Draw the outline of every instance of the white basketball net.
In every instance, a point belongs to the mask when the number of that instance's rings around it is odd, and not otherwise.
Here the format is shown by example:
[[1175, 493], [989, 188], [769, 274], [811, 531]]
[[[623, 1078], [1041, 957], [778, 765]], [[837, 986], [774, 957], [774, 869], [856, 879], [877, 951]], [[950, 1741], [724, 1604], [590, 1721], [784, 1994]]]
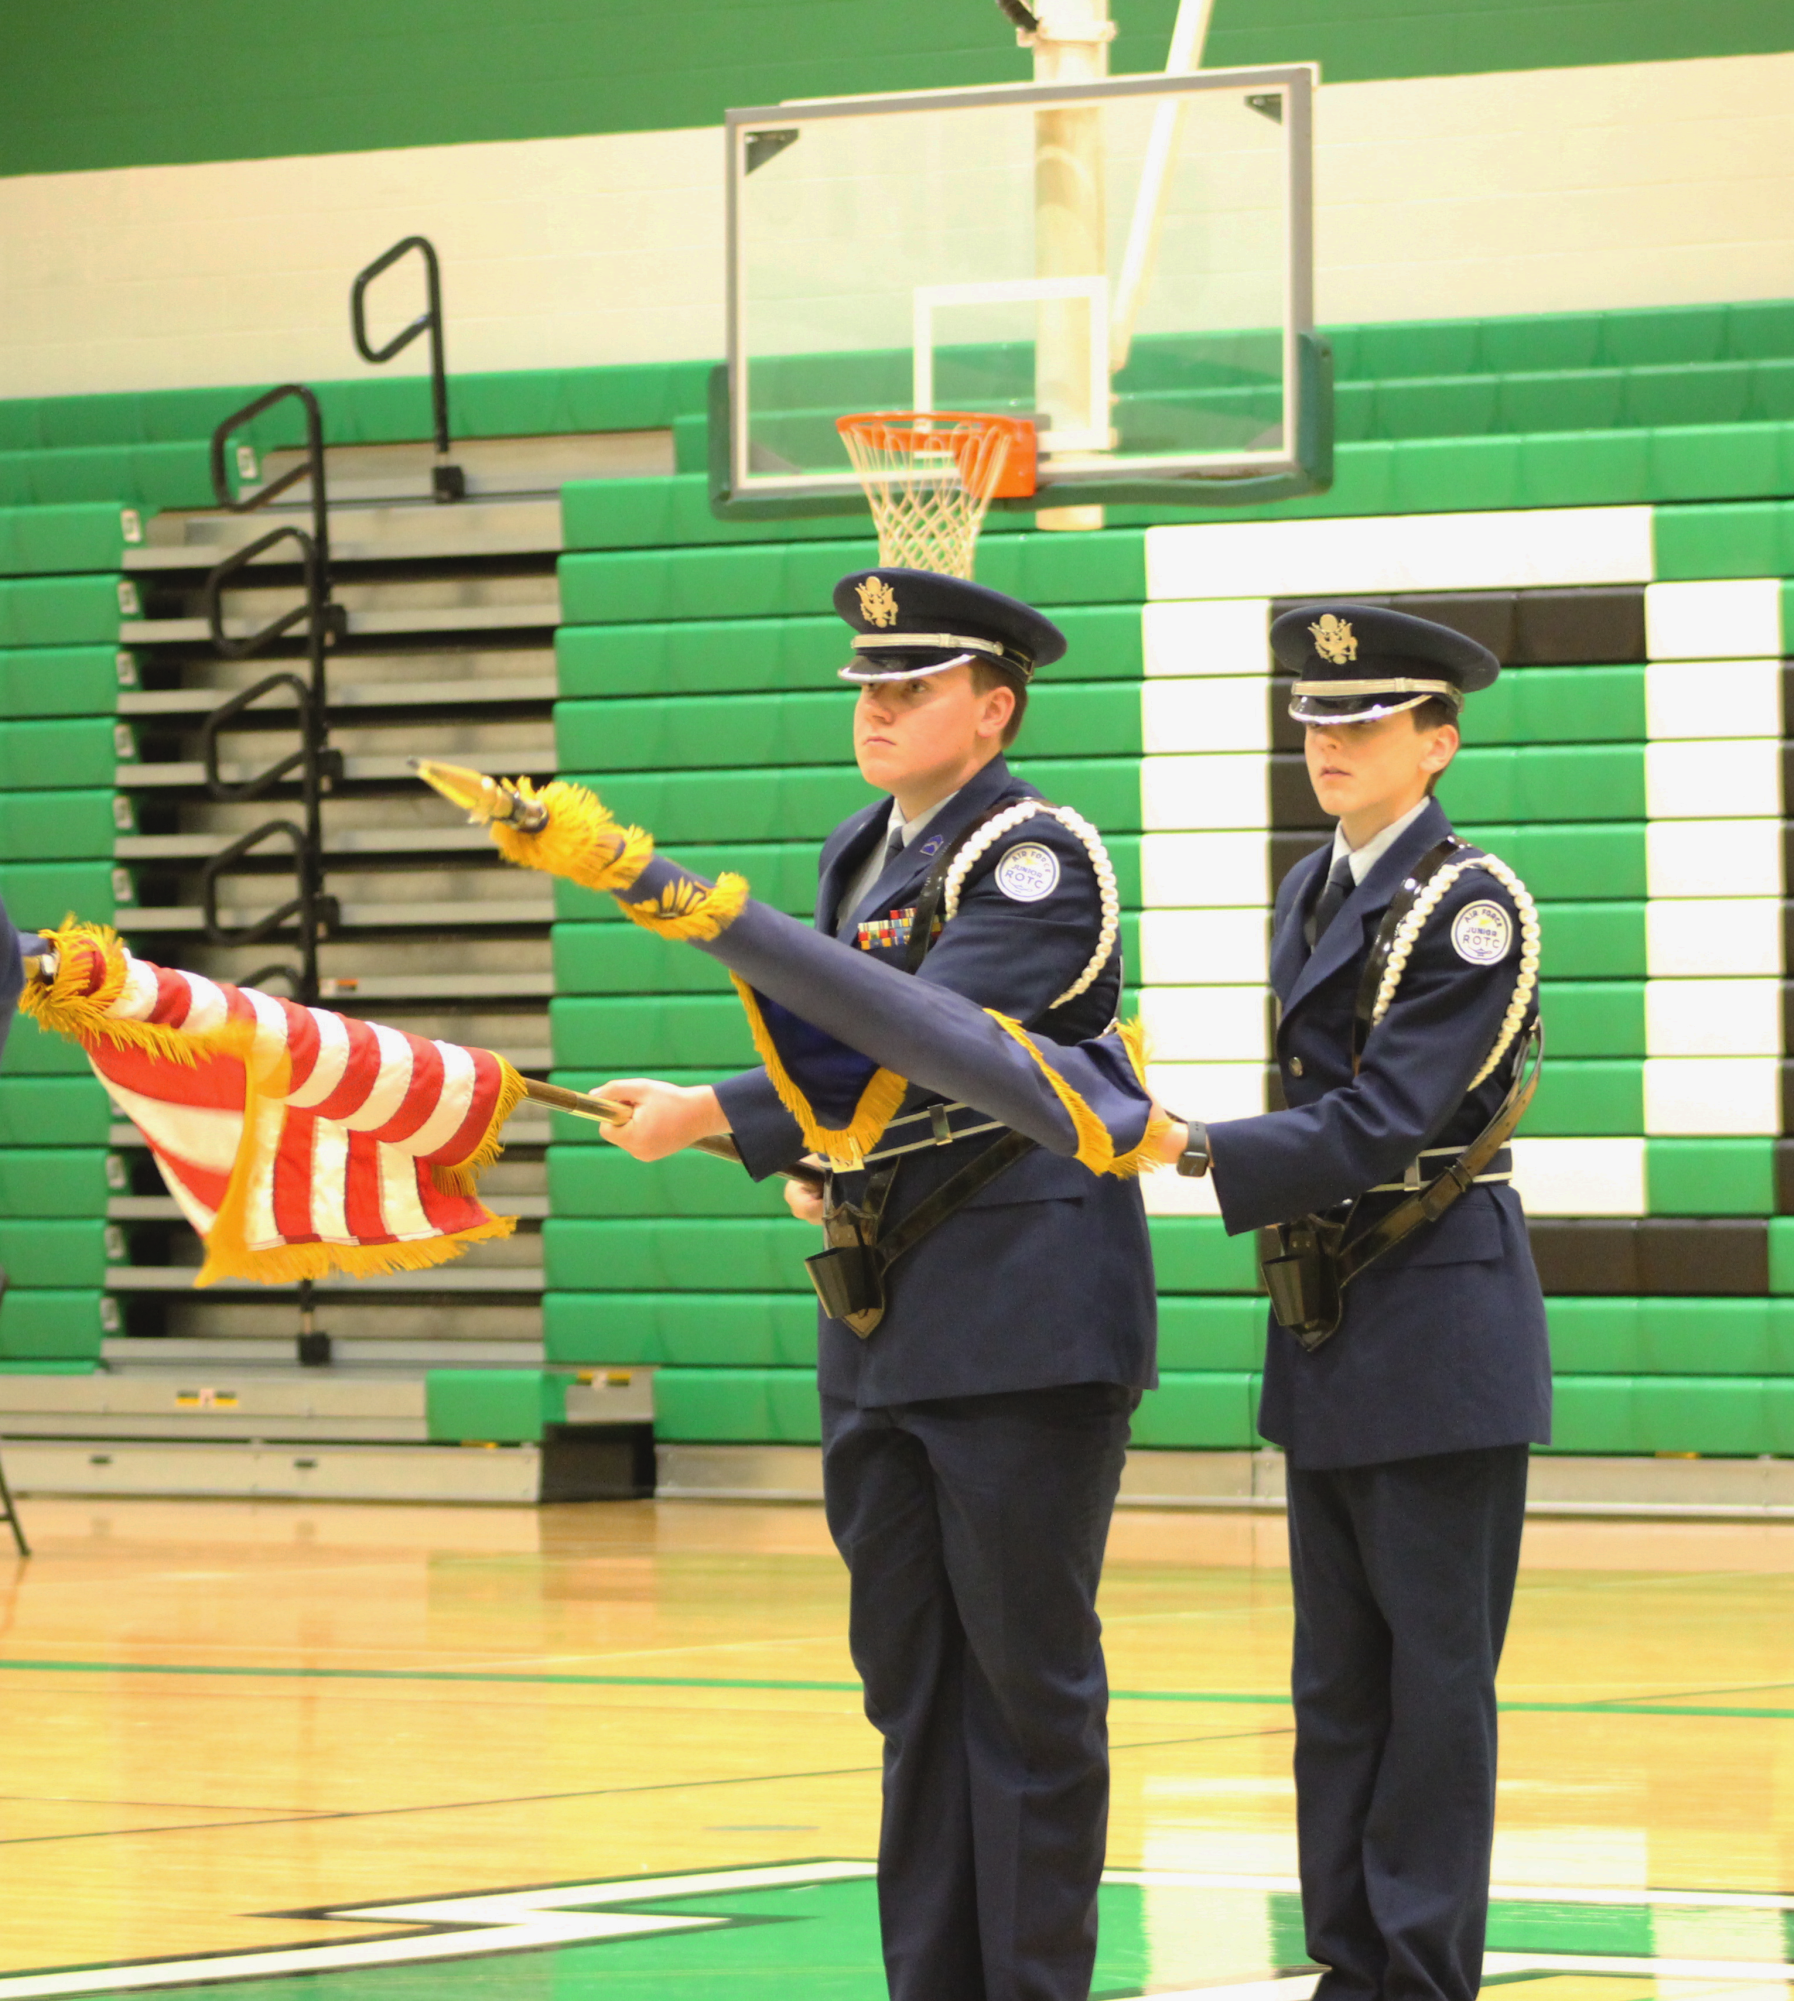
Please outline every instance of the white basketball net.
[[850, 459], [866, 492], [876, 528], [880, 563], [971, 578], [978, 535], [990, 498], [1002, 478], [1013, 434], [1003, 421], [966, 413], [874, 413], [839, 420]]

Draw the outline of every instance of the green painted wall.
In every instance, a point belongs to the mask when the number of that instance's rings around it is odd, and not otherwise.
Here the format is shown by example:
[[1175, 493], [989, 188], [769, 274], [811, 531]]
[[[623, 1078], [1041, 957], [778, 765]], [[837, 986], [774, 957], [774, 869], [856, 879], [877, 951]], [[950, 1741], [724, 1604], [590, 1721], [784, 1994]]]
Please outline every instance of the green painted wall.
[[1206, 57], [1210, 67], [1313, 59], [1321, 63], [1324, 80], [1334, 82], [1767, 53], [1794, 49], [1794, 8], [1782, 0], [1606, 0], [1217, 0]]
[[[249, 9], [236, 0], [90, 0], [73, 9], [46, 8], [39, 0], [0, 0], [0, 175], [709, 125], [728, 107], [798, 97], [1025, 79], [1031, 62], [990, 0], [665, 0], [650, 9], [611, 0], [394, 0], [379, 8], [326, 0], [287, 10]], [[1208, 53], [1211, 65], [1318, 59], [1330, 81], [1770, 52], [1794, 47], [1794, 7], [1778, 0], [1442, 0], [1218, 0]], [[1148, 71], [1163, 64], [1175, 0], [1112, 0], [1121, 31], [1112, 54], [1116, 72]]]

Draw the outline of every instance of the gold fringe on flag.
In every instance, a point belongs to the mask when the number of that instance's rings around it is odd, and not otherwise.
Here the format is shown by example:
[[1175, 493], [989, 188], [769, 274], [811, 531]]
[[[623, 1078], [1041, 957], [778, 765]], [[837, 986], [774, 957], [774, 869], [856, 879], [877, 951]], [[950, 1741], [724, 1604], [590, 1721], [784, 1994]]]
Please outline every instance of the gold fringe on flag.
[[193, 1065], [203, 1051], [195, 1038], [163, 1025], [117, 1018], [106, 1013], [122, 991], [127, 974], [127, 952], [117, 932], [110, 926], [80, 922], [71, 914], [48, 936], [57, 954], [57, 972], [52, 980], [40, 975], [27, 981], [18, 1006], [43, 1028], [84, 1046], [99, 1042], [122, 1048], [138, 1048], [179, 1063]]
[[[1053, 1065], [1049, 1064], [1020, 1023], [994, 1010], [985, 1011], [1029, 1053], [1070, 1117], [1077, 1137], [1076, 1160], [1094, 1174], [1131, 1178], [1162, 1165], [1156, 1154], [1156, 1142], [1169, 1129], [1170, 1120], [1162, 1113], [1151, 1118], [1140, 1142], [1125, 1155], [1116, 1155], [1112, 1139], [1104, 1122]], [[1143, 1026], [1137, 1020], [1118, 1031], [1137, 1078], [1144, 1083], [1145, 1043]]]
[[762, 1015], [755, 992], [739, 976], [730, 975], [745, 1010], [755, 1049], [766, 1068], [780, 1101], [800, 1127], [806, 1146], [843, 1170], [857, 1169], [900, 1107], [908, 1087], [906, 1080], [880, 1067], [864, 1087], [850, 1123], [840, 1130], [821, 1125], [812, 1105], [786, 1069]]
[[[244, 1062], [245, 1100], [242, 1135], [223, 1202], [206, 1243], [207, 1258], [195, 1282], [202, 1287], [235, 1277], [273, 1285], [321, 1279], [336, 1271], [359, 1278], [430, 1268], [458, 1257], [470, 1243], [512, 1235], [517, 1219], [495, 1216], [459, 1232], [416, 1241], [371, 1245], [320, 1243], [254, 1249], [244, 1241], [244, 1218], [256, 1174], [269, 1171], [286, 1109], [280, 1104], [291, 1065], [286, 1051], [259, 1077], [254, 1059], [258, 1023], [235, 1019], [198, 1035], [162, 1024], [118, 1018], [106, 1012], [123, 991], [128, 969], [126, 946], [112, 927], [76, 921], [72, 914], [49, 937], [58, 957], [56, 975], [28, 980], [19, 1007], [41, 1027], [90, 1050], [99, 1045], [141, 1049], [158, 1058], [193, 1067], [201, 1057], [232, 1056]], [[432, 1177], [442, 1191], [474, 1198], [479, 1176], [503, 1151], [502, 1127], [526, 1092], [525, 1081], [508, 1060], [490, 1051], [500, 1068], [500, 1089], [485, 1128], [460, 1162], [432, 1164]]]
[[511, 1114], [526, 1095], [526, 1081], [508, 1060], [494, 1052], [486, 1052], [493, 1055], [500, 1068], [501, 1080], [499, 1093], [485, 1131], [471, 1152], [460, 1162], [434, 1164], [431, 1173], [436, 1186], [444, 1192], [471, 1197], [477, 1194], [479, 1176], [503, 1153], [502, 1129]]
[[[1117, 1158], [1109, 1170], [1112, 1175], [1135, 1177], [1144, 1172], [1153, 1172], [1167, 1164], [1158, 1151], [1159, 1143], [1172, 1124], [1171, 1117], [1160, 1109], [1151, 1115], [1141, 1139], [1130, 1152]], [[1128, 1055], [1136, 1078], [1147, 1089], [1146, 1075], [1149, 1052], [1144, 1022], [1137, 1017], [1118, 1026], [1117, 1033]]]

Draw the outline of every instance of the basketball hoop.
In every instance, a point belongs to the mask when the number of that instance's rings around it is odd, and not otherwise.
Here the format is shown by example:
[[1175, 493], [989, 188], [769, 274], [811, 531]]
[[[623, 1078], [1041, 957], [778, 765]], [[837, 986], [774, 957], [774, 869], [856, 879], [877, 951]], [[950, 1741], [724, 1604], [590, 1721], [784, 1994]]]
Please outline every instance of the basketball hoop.
[[1036, 430], [1030, 419], [984, 413], [946, 412], [875, 412], [841, 416], [836, 425], [868, 498], [877, 532], [881, 563], [971, 578], [977, 537], [991, 498], [1027, 496], [1035, 492]]

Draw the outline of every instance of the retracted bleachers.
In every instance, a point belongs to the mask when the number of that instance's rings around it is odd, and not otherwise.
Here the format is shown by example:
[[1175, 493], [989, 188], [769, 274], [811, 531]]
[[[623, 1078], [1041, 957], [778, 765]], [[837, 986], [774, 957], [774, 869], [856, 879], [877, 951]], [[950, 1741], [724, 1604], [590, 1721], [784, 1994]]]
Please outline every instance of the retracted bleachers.
[[[1794, 566], [1794, 306], [1775, 303], [1335, 330], [1339, 439], [1335, 487], [1312, 500], [1214, 515], [1112, 508], [1101, 532], [1039, 535], [1026, 515], [993, 516], [980, 549], [980, 579], [1037, 602], [1067, 627], [1072, 652], [1037, 688], [1018, 767], [1104, 829], [1123, 885], [1131, 1003], [1146, 1015], [1167, 1100], [1210, 1118], [1276, 1103], [1264, 991], [1266, 911], [1277, 880], [1323, 836], [1263, 641], [1281, 603], [1315, 593], [1395, 598], [1488, 638], [1511, 669], [1467, 714], [1465, 749], [1441, 793], [1459, 825], [1514, 865], [1542, 904], [1550, 1065], [1518, 1146], [1560, 1371], [1557, 1450], [1573, 1453], [1794, 1453], [1794, 1138], [1786, 1079], [1784, 582]], [[856, 520], [718, 521], [707, 504], [703, 368], [457, 378], [469, 433], [671, 430], [674, 473], [571, 481], [562, 486], [553, 760], [690, 862], [741, 867], [759, 895], [807, 912], [819, 836], [868, 796], [851, 765], [831, 585], [874, 551]], [[112, 855], [120, 808], [120, 620], [141, 615], [125, 556], [155, 508], [195, 505], [193, 451], [244, 390], [0, 406], [0, 454], [21, 496], [0, 519], [0, 887], [22, 922], [129, 911], [141, 887]], [[702, 1157], [642, 1168], [557, 1116], [547, 1154], [541, 1322], [548, 1375], [653, 1369], [656, 1435], [666, 1444], [804, 1444], [816, 1438], [812, 1305], [798, 1261], [813, 1242], [771, 1189]], [[53, 1045], [20, 1028], [0, 1079], [0, 1207], [24, 1242], [0, 1325], [0, 1358], [22, 1367], [91, 1366], [109, 1311], [108, 1267], [137, 1253], [106, 1233], [108, 1125], [102, 1096]], [[575, 1086], [634, 1071], [698, 1079], [751, 1059], [738, 1008], [708, 961], [627, 927], [585, 892], [554, 886], [549, 1024], [554, 1076]], [[1140, 1410], [1137, 1442], [1155, 1448], [1248, 1449], [1264, 1330], [1251, 1242], [1226, 1238], [1203, 1187], [1148, 1180], [1161, 1291], [1163, 1385]], [[322, 388], [333, 444], [418, 438], [418, 385], [382, 379]], [[442, 1427], [470, 1423], [446, 1378], [432, 1393]], [[524, 1371], [505, 1394], [539, 1405]]]

